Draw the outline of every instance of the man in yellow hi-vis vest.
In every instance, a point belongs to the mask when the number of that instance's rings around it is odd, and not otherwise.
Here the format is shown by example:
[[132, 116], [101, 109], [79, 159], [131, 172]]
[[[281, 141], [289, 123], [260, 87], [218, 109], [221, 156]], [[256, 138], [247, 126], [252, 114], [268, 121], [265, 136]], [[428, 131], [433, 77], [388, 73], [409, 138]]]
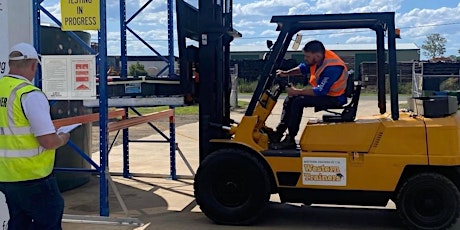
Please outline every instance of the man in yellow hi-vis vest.
[[49, 103], [44, 93], [31, 83], [36, 73], [37, 66], [40, 62], [35, 48], [29, 44], [19, 43], [11, 48], [9, 55], [9, 74], [0, 78], [0, 192], [5, 194], [10, 216], [8, 225], [9, 229], [61, 229], [61, 225], [64, 203], [55, 179], [52, 173], [55, 157], [55, 149], [65, 145], [69, 139], [69, 134], [57, 134], [51, 119]]

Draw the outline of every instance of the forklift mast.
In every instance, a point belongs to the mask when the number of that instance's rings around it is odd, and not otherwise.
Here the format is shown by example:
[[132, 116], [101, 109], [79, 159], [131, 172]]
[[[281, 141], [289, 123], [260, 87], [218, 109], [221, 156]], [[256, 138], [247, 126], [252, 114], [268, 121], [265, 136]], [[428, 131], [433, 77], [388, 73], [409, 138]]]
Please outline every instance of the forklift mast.
[[[236, 38], [241, 37], [240, 33], [233, 29], [232, 20], [232, 0], [198, 0], [198, 9], [182, 0], [176, 0], [178, 42], [180, 61], [180, 69], [181, 83], [185, 91], [189, 90], [192, 81], [190, 80], [191, 66], [190, 62], [198, 63], [200, 67], [199, 72], [199, 142], [200, 162], [212, 151], [210, 139], [230, 139], [231, 137], [228, 132], [221, 127], [231, 126], [232, 121], [230, 117], [230, 95], [231, 91], [230, 70], [230, 43]], [[279, 68], [281, 63], [294, 35], [302, 30], [343, 29], [368, 28], [375, 31], [376, 35], [377, 54], [378, 104], [381, 114], [386, 113], [385, 85], [385, 51], [384, 36], [388, 37], [388, 60], [391, 96], [391, 113], [394, 120], [399, 119], [396, 62], [396, 53], [394, 12], [377, 13], [328, 14], [314, 15], [273, 16], [270, 22], [278, 24], [277, 29], [280, 33], [277, 40], [271, 48], [262, 71], [258, 77], [259, 81], [245, 114], [247, 116], [252, 116], [257, 104], [264, 93], [273, 86], [275, 78], [275, 71]], [[199, 47], [187, 46], [187, 39], [197, 41]]]
[[[230, 72], [230, 44], [234, 39], [242, 35], [233, 29], [232, 22], [232, 0], [198, 0], [198, 9], [182, 0], [176, 0], [177, 23], [179, 55], [181, 57], [180, 66], [180, 73], [183, 89], [187, 90], [191, 83], [189, 80], [190, 66], [188, 62], [193, 61], [199, 63], [199, 90], [199, 138], [200, 162], [211, 151], [210, 140], [217, 138], [222, 138], [229, 139], [228, 132], [222, 129], [222, 126], [230, 126], [231, 121], [230, 116], [230, 95], [231, 91]], [[197, 53], [191, 46], [187, 46], [187, 38], [198, 42]], [[198, 54], [190, 54], [194, 52]]]
[[399, 119], [396, 61], [396, 50], [394, 12], [384, 12], [382, 13], [363, 13], [341, 14], [305, 15], [281, 16], [273, 16], [271, 22], [278, 25], [276, 30], [280, 32], [276, 41], [268, 54], [268, 57], [260, 76], [258, 84], [245, 114], [247, 116], [253, 115], [257, 103], [260, 99], [264, 92], [272, 87], [275, 77], [275, 71], [280, 67], [293, 36], [301, 30], [343, 29], [368, 28], [376, 32], [377, 58], [378, 96], [378, 105], [381, 114], [386, 113], [385, 80], [385, 47], [384, 43], [385, 31], [388, 38], [388, 52], [391, 101], [391, 113], [394, 120]]

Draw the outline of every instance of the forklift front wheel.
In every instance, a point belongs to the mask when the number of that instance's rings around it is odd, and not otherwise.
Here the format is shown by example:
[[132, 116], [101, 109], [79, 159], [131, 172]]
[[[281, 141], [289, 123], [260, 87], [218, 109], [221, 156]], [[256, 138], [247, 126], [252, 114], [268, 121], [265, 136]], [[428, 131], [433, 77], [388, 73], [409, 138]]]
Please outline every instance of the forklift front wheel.
[[415, 229], [434, 230], [447, 229], [457, 222], [460, 212], [460, 194], [458, 189], [454, 183], [446, 177], [440, 174], [434, 173], [424, 173], [413, 176], [406, 181], [399, 191], [397, 201], [397, 209], [402, 220], [410, 229]]
[[237, 225], [246, 225], [255, 222], [263, 212], [268, 203], [270, 196], [270, 187], [268, 175], [262, 164], [254, 155], [239, 149], [221, 149], [209, 155], [202, 163], [199, 167], [195, 179], [194, 187], [196, 201], [203, 213], [209, 218], [218, 224]]

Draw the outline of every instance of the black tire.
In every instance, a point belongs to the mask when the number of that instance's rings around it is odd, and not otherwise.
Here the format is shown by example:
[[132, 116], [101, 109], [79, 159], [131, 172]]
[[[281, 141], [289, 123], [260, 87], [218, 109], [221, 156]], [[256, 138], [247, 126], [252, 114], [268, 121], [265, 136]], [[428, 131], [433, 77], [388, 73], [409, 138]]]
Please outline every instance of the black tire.
[[244, 151], [236, 149], [223, 149], [210, 154], [202, 163], [199, 167], [195, 177], [194, 188], [196, 201], [203, 213], [217, 224], [234, 225], [246, 225], [254, 223], [264, 211], [270, 198], [270, 185], [267, 173], [260, 161], [254, 156]]
[[398, 193], [396, 205], [399, 215], [405, 225], [410, 229], [436, 230], [447, 229], [456, 223], [459, 216], [460, 198], [460, 194], [458, 189], [454, 183], [445, 176], [435, 173], [423, 173], [409, 178], [402, 186]]

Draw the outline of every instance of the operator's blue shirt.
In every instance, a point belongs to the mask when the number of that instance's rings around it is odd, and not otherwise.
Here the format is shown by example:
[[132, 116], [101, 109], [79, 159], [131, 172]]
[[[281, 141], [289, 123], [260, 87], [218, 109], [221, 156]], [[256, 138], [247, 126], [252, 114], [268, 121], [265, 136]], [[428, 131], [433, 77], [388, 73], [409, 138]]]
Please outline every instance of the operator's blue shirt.
[[[317, 81], [318, 82], [317, 87], [313, 87], [313, 90], [316, 96], [327, 96], [328, 93], [331, 87], [340, 77], [343, 71], [343, 67], [341, 66], [327, 66], [323, 71], [319, 77]], [[310, 72], [310, 68], [304, 63], [299, 64], [299, 68], [301, 72], [304, 76], [307, 76]], [[337, 97], [338, 101], [339, 99], [340, 104], [345, 104], [347, 101], [346, 95], [342, 95]]]

